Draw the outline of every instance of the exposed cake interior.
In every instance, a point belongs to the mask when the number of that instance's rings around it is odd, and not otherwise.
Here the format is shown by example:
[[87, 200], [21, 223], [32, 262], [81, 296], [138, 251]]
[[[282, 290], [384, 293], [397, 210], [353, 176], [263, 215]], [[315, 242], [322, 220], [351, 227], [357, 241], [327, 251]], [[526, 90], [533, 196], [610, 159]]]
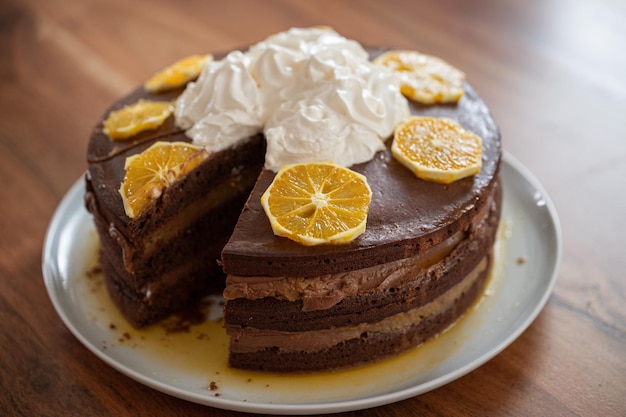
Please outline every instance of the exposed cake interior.
[[[89, 151], [90, 164], [87, 179], [86, 206], [93, 215], [101, 242], [101, 259], [106, 283], [115, 302], [132, 324], [138, 327], [146, 326], [194, 304], [205, 294], [222, 290], [225, 276], [218, 264], [221, 251], [232, 231], [242, 207], [250, 192], [262, 167], [265, 144], [262, 137], [254, 136], [231, 148], [212, 154], [205, 162], [172, 186], [141, 215], [133, 219], [126, 215], [117, 190], [124, 177], [124, 162], [127, 156], [138, 153], [156, 141], [189, 141], [181, 130], [176, 128], [171, 122], [133, 142], [107, 147], [111, 142], [98, 128], [94, 132]], [[112, 108], [150, 96], [141, 88]]]

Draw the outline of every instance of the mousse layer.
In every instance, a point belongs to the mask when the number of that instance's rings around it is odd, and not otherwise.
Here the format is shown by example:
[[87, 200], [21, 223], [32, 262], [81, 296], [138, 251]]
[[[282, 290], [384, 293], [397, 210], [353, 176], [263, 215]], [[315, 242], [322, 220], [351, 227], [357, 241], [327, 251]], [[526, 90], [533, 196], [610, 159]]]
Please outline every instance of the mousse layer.
[[419, 325], [420, 321], [436, 315], [451, 308], [463, 294], [467, 292], [486, 273], [490, 258], [485, 257], [479, 264], [466, 278], [438, 297], [428, 303], [371, 323], [361, 323], [351, 326], [336, 327], [318, 330], [289, 332], [254, 328], [250, 326], [243, 327], [237, 326], [225, 326], [230, 337], [230, 352], [247, 353], [265, 349], [269, 347], [283, 351], [300, 351], [308, 353], [326, 349], [349, 340], [358, 338], [364, 333], [403, 333], [415, 325]]
[[[295, 335], [274, 333], [263, 341], [252, 341], [246, 340], [255, 336], [251, 333], [238, 339], [247, 341], [248, 346], [258, 346], [258, 350], [246, 348], [246, 343], [241, 343], [245, 347], [233, 346], [228, 362], [232, 367], [282, 373], [295, 373], [342, 368], [371, 362], [399, 354], [419, 345], [445, 330], [461, 317], [481, 294], [492, 264], [492, 258], [489, 254], [472, 275], [470, 280], [466, 280], [441, 298], [441, 304], [437, 299], [432, 306], [419, 307], [414, 311], [398, 315], [383, 322], [369, 325], [358, 327], [336, 330], [339, 335], [343, 334], [345, 338], [337, 338], [333, 332], [309, 333], [307, 338], [313, 345], [317, 345], [318, 349], [312, 350], [300, 343]], [[258, 336], [265, 338], [263, 331]], [[268, 344], [264, 347], [260, 346], [264, 343]], [[452, 293], [458, 295], [453, 298]], [[279, 343], [282, 347], [275, 346]], [[238, 336], [234, 335], [232, 340]]]

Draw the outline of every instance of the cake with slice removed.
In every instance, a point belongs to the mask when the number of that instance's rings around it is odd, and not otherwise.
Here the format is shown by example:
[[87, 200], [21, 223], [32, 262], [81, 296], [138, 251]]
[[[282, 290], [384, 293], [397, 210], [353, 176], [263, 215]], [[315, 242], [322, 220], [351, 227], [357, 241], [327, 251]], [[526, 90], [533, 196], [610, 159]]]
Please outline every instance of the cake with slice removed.
[[[235, 367], [277, 372], [299, 372], [340, 368], [395, 355], [436, 335], [455, 322], [480, 295], [493, 263], [493, 248], [500, 215], [502, 191], [499, 176], [501, 151], [500, 134], [485, 104], [466, 82], [462, 86], [464, 94], [454, 103], [424, 105], [407, 99], [406, 112], [393, 110], [399, 101], [395, 94], [375, 85], [372, 90], [389, 97], [390, 107], [368, 119], [373, 127], [341, 122], [347, 137], [341, 152], [334, 147], [330, 155], [366, 148], [372, 156], [364, 159], [358, 151], [342, 164], [366, 177], [372, 193], [365, 231], [350, 243], [309, 246], [275, 235], [260, 199], [286, 160], [303, 161], [299, 150], [288, 153], [289, 126], [310, 123], [321, 106], [296, 100], [271, 115], [259, 112], [242, 121], [233, 109], [239, 104], [217, 103], [222, 93], [203, 84], [211, 75], [206, 68], [199, 80], [187, 86], [153, 94], [141, 87], [112, 106], [94, 130], [89, 143], [86, 205], [94, 217], [101, 243], [101, 259], [108, 291], [129, 322], [142, 328], [188, 306], [210, 292], [224, 292], [224, 324], [230, 339], [230, 364]], [[410, 115], [451, 118], [482, 139], [482, 165], [479, 172], [445, 185], [418, 178], [392, 155], [390, 136], [397, 123]], [[119, 190], [126, 177], [126, 158], [144, 151], [157, 142], [185, 142], [209, 149], [206, 159], [165, 188], [133, 218], [128, 216]], [[142, 100], [176, 101], [176, 111], [161, 125], [121, 141], [113, 140], [102, 129], [111, 112]], [[215, 60], [250, 70], [251, 80], [259, 80], [262, 58], [282, 48], [252, 46], [248, 52]], [[331, 96], [342, 89], [316, 90], [314, 96], [335, 109], [366, 96], [365, 109], [375, 108], [365, 94]], [[268, 108], [267, 97], [296, 97], [293, 85], [274, 94], [266, 94], [257, 102]], [[329, 52], [320, 46], [308, 68], [328, 63]], [[239, 138], [231, 143], [216, 126], [222, 125]], [[340, 111], [321, 114], [316, 120], [335, 120]], [[211, 121], [205, 116], [221, 106], [226, 109]], [[384, 81], [388, 74], [374, 73], [374, 82]], [[367, 49], [371, 59], [385, 51]], [[292, 32], [286, 40], [299, 45]], [[341, 59], [348, 60], [350, 52], [340, 52]], [[361, 134], [362, 141], [351, 142], [353, 136]], [[259, 92], [243, 90], [248, 98]], [[306, 109], [294, 116], [292, 108]], [[326, 124], [316, 134], [326, 134]], [[360, 104], [353, 113], [363, 114]], [[376, 132], [377, 123], [387, 127]], [[372, 138], [386, 134], [378, 143]], [[361, 48], [349, 41], [349, 48]], [[302, 149], [311, 145], [304, 139]]]

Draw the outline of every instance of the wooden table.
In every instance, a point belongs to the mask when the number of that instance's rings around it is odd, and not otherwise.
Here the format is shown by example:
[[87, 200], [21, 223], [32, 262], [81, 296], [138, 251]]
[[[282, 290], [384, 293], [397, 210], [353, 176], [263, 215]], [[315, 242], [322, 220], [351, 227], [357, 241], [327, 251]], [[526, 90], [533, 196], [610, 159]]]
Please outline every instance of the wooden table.
[[112, 369], [85, 348], [65, 327], [48, 298], [41, 273], [42, 244], [48, 223], [61, 198], [86, 169], [85, 152], [90, 130], [107, 105], [162, 67], [189, 53], [223, 51], [251, 43], [293, 26], [330, 25], [344, 35], [366, 44], [416, 49], [440, 56], [462, 69], [490, 107], [503, 132], [504, 148], [530, 169], [543, 184], [556, 205], [562, 225], [564, 248], [558, 280], [547, 306], [532, 325], [513, 344], [482, 367], [439, 389], [387, 406], [345, 414], [353, 416], [437, 416], [626, 415], [626, 245], [624, 219], [626, 199], [626, 7], [616, 1], [537, 0], [521, 1], [406, 0], [368, 1], [243, 1], [1, 0], [0, 7], [0, 176], [5, 188], [0, 209], [0, 415], [39, 416], [95, 415], [184, 416], [207, 415], [234, 416], [242, 414], [193, 404], [150, 389]]

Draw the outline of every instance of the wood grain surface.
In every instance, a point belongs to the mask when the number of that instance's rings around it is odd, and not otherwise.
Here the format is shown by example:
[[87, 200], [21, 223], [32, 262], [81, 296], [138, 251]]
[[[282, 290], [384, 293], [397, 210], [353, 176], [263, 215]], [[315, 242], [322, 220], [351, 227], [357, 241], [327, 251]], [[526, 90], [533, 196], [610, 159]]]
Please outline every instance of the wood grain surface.
[[626, 244], [624, 220], [626, 203], [626, 4], [617, 0], [501, 0], [272, 1], [61, 0], [0, 0], [0, 176], [4, 189], [0, 209], [0, 416], [238, 416], [243, 414], [194, 404], [157, 392], [117, 372], [88, 351], [65, 327], [48, 298], [41, 272], [42, 245], [49, 221], [61, 198], [86, 169], [85, 154], [90, 131], [108, 105], [166, 64], [191, 53], [225, 51], [260, 40], [292, 26], [331, 25], [341, 34], [367, 44], [416, 49], [442, 57], [463, 70], [491, 109], [502, 131], [504, 148], [529, 168], [543, 184], [556, 205], [562, 225], [564, 249], [558, 280], [547, 306], [532, 325], [510, 347], [473, 372], [438, 389], [395, 404], [344, 414], [348, 416], [626, 416]]

